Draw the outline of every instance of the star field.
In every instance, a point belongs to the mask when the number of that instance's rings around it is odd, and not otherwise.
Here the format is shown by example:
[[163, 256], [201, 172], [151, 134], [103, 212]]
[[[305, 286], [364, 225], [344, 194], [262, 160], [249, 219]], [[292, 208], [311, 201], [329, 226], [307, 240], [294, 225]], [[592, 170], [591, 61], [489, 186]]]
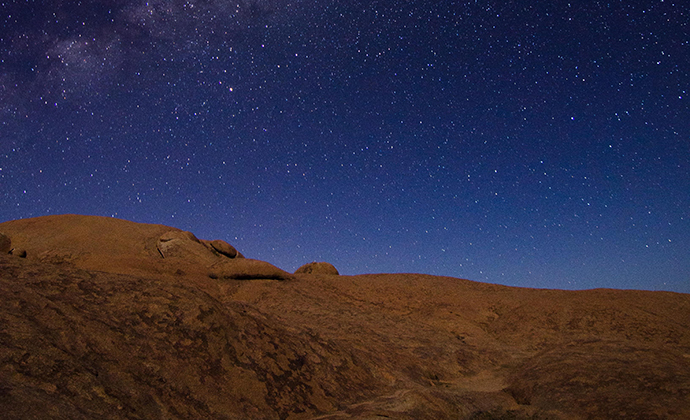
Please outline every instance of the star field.
[[344, 275], [379, 272], [420, 272], [516, 286], [577, 289], [603, 287], [690, 291], [690, 6], [674, 1], [513, 2], [473, 1], [377, 1], [365, 4], [350, 1], [224, 0], [186, 1], [75, 1], [71, 2], [0, 1], [0, 221], [62, 213], [94, 214], [175, 226], [207, 239], [224, 239], [251, 258], [266, 260], [288, 271], [315, 260], [332, 262]]

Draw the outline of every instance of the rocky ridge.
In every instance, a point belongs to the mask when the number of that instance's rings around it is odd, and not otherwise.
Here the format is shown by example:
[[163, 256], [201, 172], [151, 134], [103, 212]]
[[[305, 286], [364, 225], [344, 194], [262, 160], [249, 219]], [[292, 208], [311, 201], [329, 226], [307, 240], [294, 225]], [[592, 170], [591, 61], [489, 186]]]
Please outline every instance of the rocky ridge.
[[[339, 275], [332, 265], [307, 265], [292, 275], [266, 262], [244, 258], [232, 245], [220, 240], [200, 240], [191, 233], [160, 225], [147, 225], [109, 218], [63, 215], [0, 223], [0, 376], [0, 410], [7, 419], [59, 418], [168, 419], [612, 419], [690, 419], [690, 296], [676, 293], [612, 290], [567, 291], [522, 289], [419, 274]], [[25, 259], [12, 252], [21, 248]]]

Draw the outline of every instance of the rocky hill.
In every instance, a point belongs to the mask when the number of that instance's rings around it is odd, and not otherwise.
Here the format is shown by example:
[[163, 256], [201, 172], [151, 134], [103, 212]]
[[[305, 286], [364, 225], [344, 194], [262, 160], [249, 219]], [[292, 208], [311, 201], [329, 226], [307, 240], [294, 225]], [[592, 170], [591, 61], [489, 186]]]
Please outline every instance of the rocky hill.
[[563, 291], [512, 288], [453, 278], [414, 274], [340, 275], [331, 264], [309, 264], [292, 275], [264, 261], [250, 260], [222, 240], [200, 240], [191, 233], [160, 225], [145, 225], [111, 218], [63, 215], [0, 223], [0, 413], [6, 419], [384, 419], [690, 419], [690, 294], [615, 290]]

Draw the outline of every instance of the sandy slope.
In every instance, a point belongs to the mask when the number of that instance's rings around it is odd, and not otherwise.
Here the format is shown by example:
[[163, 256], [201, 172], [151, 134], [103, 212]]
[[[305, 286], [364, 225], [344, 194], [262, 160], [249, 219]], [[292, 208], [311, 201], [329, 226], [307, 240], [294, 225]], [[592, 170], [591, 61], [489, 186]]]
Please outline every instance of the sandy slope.
[[690, 296], [676, 293], [609, 290], [571, 291], [521, 289], [418, 274], [390, 274], [347, 276], [299, 274], [284, 281], [213, 278], [211, 267], [238, 264], [197, 246], [175, 258], [163, 258], [156, 247], [159, 237], [173, 228], [107, 218], [65, 215], [0, 223], [0, 231], [10, 237], [13, 245], [27, 250], [28, 258], [0, 255], [0, 410], [12, 418], [58, 418], [270, 418], [523, 419], [690, 418]]

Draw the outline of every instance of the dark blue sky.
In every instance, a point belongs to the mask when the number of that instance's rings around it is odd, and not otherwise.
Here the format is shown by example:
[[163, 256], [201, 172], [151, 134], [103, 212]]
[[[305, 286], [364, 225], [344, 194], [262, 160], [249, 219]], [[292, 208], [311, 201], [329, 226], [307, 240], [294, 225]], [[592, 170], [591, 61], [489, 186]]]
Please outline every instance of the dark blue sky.
[[576, 289], [603, 287], [690, 291], [690, 5], [671, 1], [434, 1], [224, 1], [101, 1], [0, 1], [0, 221], [61, 213], [95, 214], [179, 227], [206, 239], [225, 239], [251, 258], [263, 259], [289, 271], [313, 260], [330, 261], [344, 274], [380, 272], [421, 272], [517, 286]]

